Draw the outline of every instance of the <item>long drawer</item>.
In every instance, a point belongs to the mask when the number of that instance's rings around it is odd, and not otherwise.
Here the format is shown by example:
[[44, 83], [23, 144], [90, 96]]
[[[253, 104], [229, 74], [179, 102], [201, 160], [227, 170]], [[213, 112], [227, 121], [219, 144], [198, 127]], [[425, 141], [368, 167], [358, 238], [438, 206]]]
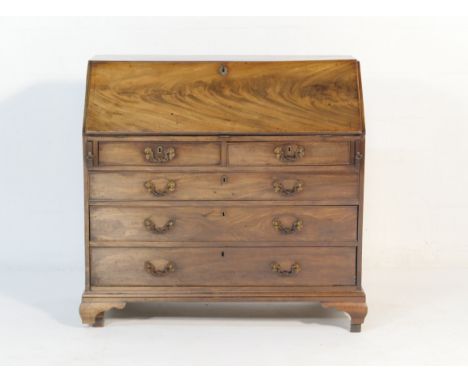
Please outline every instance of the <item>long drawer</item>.
[[265, 173], [231, 172], [221, 173], [160, 172], [156, 173], [132, 172], [107, 173], [103, 172], [90, 174], [90, 200], [115, 200], [119, 201], [132, 200], [276, 200], [296, 200], [323, 201], [327, 203], [357, 204], [358, 200], [359, 181], [358, 174], [354, 171], [336, 173], [302, 173], [280, 172]]
[[147, 241], [162, 242], [193, 241], [197, 242], [214, 241], [240, 241], [303, 242], [309, 241], [326, 242], [349, 241], [357, 240], [357, 206], [292, 206], [228, 207], [206, 206], [189, 207], [177, 206], [166, 207], [92, 206], [90, 210], [90, 236], [92, 241]]
[[91, 285], [96, 286], [261, 286], [330, 286], [355, 284], [355, 271], [356, 249], [352, 247], [276, 248], [183, 248], [93, 248], [91, 252]]

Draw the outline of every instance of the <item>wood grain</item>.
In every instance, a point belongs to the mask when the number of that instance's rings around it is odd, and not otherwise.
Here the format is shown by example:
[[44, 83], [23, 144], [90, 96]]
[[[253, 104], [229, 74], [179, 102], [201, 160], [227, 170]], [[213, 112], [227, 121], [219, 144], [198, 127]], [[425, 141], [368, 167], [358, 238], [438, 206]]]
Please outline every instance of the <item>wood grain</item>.
[[[350, 146], [350, 142], [321, 142], [286, 141], [282, 142], [260, 142], [238, 143], [228, 143], [228, 152], [229, 164], [233, 166], [260, 166], [265, 165], [288, 166], [319, 165], [346, 165], [351, 163]], [[278, 159], [273, 152], [275, 148], [289, 145], [294, 144], [298, 145], [304, 149], [304, 156], [294, 161], [288, 162], [284, 162]]]
[[235, 62], [223, 63], [228, 71], [226, 76], [219, 74], [220, 62], [91, 62], [87, 95], [85, 133], [118, 133], [205, 134], [280, 134], [289, 132], [302, 133], [358, 133], [362, 131], [357, 60], [338, 60], [333, 61], [271, 62]]
[[364, 321], [368, 311], [368, 307], [366, 303], [365, 298], [361, 301], [321, 301], [322, 306], [329, 308], [333, 308], [340, 311], [346, 312], [351, 317], [351, 323], [350, 332], [361, 332], [361, 325]]
[[[277, 248], [198, 248], [194, 249], [114, 248], [93, 248], [91, 255], [91, 281], [93, 286], [230, 286], [259, 286], [263, 285], [286, 286], [318, 286], [355, 285], [355, 248], [332, 247], [322, 248]], [[149, 261], [161, 270], [170, 262], [174, 265], [174, 271], [161, 276], [154, 276], [145, 271], [145, 261]], [[287, 276], [282, 276], [272, 270], [270, 265], [275, 261], [284, 269], [288, 270], [294, 262], [300, 265], [300, 272]]]
[[98, 321], [102, 321], [105, 312], [112, 309], [123, 309], [126, 305], [126, 303], [121, 301], [94, 302], [83, 301], [80, 305], [79, 310], [82, 321], [83, 324], [94, 325], [101, 323]]
[[[117, 166], [121, 165], [126, 166], [135, 165], [157, 167], [180, 166], [200, 166], [219, 165], [221, 160], [221, 145], [218, 143], [195, 143], [169, 142], [148, 141], [144, 142], [105, 142], [99, 143], [99, 166]], [[167, 162], [161, 163], [155, 163], [147, 160], [145, 154], [145, 149], [150, 148], [155, 151], [158, 146], [162, 146], [164, 149], [173, 148], [175, 151], [175, 157]]]
[[[106, 207], [92, 206], [90, 212], [91, 240], [96, 241], [212, 241], [269, 241], [273, 242], [292, 241], [343, 241], [356, 239], [357, 225], [357, 208], [350, 206], [340, 206], [326, 207], [322, 206], [258, 207], [177, 207], [142, 208], [128, 207]], [[272, 223], [276, 217], [286, 226], [291, 226], [297, 219], [301, 219], [303, 223], [302, 231], [287, 235], [277, 232]], [[164, 234], [156, 234], [147, 230], [144, 224], [146, 218], [151, 219], [157, 227], [162, 227], [170, 220], [176, 221], [174, 226]]]
[[[88, 68], [83, 139], [85, 202], [86, 286], [80, 310], [83, 322], [95, 325], [111, 307], [122, 308], [130, 301], [319, 301], [324, 306], [347, 312], [351, 317], [353, 331], [359, 331], [367, 311], [361, 280], [364, 163], [365, 159], [363, 101], [358, 61], [348, 60], [268, 62], [90, 62]], [[148, 158], [147, 146], [155, 151], [159, 146], [172, 149], [168, 158]], [[280, 220], [283, 228], [302, 227], [291, 234], [281, 234], [272, 223], [274, 219]], [[151, 180], [151, 194], [143, 184]], [[146, 218], [152, 219], [150, 226], [143, 224]], [[288, 148], [277, 153], [276, 146]], [[272, 261], [279, 264], [273, 273]], [[284, 190], [295, 190], [285, 197]], [[220, 74], [222, 64], [227, 70]]]
[[[321, 173], [315, 174], [287, 172], [255, 173], [237, 172], [200, 173], [162, 172], [144, 173], [140, 172], [90, 173], [90, 199], [97, 201], [112, 201], [145, 200], [150, 201], [193, 200], [241, 200], [252, 201], [257, 200], [274, 201], [278, 200], [291, 202], [296, 201], [320, 201], [331, 204], [357, 204], [358, 200], [359, 181], [358, 175], [354, 170], [344, 173]], [[165, 190], [171, 180], [175, 185], [175, 189], [163, 195], [156, 196], [145, 187], [145, 182], [150, 182], [158, 190]], [[279, 182], [286, 190], [292, 190], [299, 181], [303, 188], [287, 197], [281, 191], [275, 192], [275, 182]]]

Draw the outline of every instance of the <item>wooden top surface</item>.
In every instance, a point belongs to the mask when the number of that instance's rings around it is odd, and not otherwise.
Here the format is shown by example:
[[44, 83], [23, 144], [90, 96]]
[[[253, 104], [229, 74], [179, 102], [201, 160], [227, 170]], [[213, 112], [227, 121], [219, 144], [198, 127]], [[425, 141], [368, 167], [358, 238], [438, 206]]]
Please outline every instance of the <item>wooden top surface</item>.
[[139, 62], [143, 61], [156, 62], [168, 62], [166, 61], [177, 62], [181, 61], [188, 62], [248, 62], [295, 61], [302, 61], [353, 60], [355, 59], [351, 56], [343, 55], [342, 56], [334, 55], [155, 55], [97, 55], [92, 57], [91, 61], [114, 61]]
[[[127, 60], [121, 57], [113, 60], [98, 59], [89, 63], [84, 132], [91, 134], [222, 134], [359, 134], [363, 132], [361, 92], [358, 61], [349, 58], [335, 59], [304, 60], [292, 57], [288, 60], [276, 61], [261, 59], [257, 56], [258, 60], [235, 61], [200, 58], [190, 61], [182, 59], [166, 58], [156, 61], [149, 58], [145, 60]], [[221, 70], [223, 65], [227, 71]]]

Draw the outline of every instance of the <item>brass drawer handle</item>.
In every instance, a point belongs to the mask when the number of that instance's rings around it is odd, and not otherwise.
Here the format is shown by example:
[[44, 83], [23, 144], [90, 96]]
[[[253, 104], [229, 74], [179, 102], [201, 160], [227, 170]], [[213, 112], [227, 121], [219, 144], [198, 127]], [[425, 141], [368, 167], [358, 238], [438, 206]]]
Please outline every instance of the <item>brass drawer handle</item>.
[[272, 222], [274, 228], [279, 232], [286, 235], [301, 231], [303, 227], [303, 221], [299, 219], [296, 220], [291, 226], [292, 227], [287, 227], [283, 226], [283, 225], [279, 219], [275, 218]]
[[282, 276], [291, 276], [296, 274], [300, 272], [302, 270], [301, 269], [300, 265], [296, 262], [292, 264], [289, 270], [286, 270], [282, 269], [280, 264], [275, 262], [274, 261], [271, 265], [271, 267], [272, 271], [277, 273]]
[[175, 224], [175, 220], [172, 219], [167, 221], [163, 226], [159, 227], [157, 227], [153, 221], [149, 218], [148, 218], [144, 220], [144, 224], [147, 230], [153, 233], [158, 234], [162, 234], [166, 233], [170, 230], [172, 229]]
[[155, 163], [164, 163], [172, 160], [176, 156], [176, 152], [174, 147], [170, 147], [166, 148], [162, 145], [155, 146], [155, 150], [147, 146], [144, 150], [145, 157], [147, 161]]
[[301, 180], [297, 180], [294, 185], [291, 189], [285, 188], [283, 184], [280, 181], [276, 180], [273, 183], [273, 188], [276, 193], [279, 193], [284, 196], [291, 196], [303, 190], [303, 183]]
[[156, 267], [149, 261], [145, 261], [144, 266], [144, 267], [146, 271], [147, 272], [153, 276], [157, 277], [166, 275], [171, 272], [175, 272], [175, 265], [174, 263], [169, 261], [163, 269], [156, 269]]
[[305, 152], [304, 147], [297, 145], [293, 144], [284, 145], [275, 147], [274, 153], [277, 159], [283, 162], [293, 162], [298, 160], [304, 156]]
[[144, 186], [150, 194], [151, 193], [153, 196], [160, 197], [164, 196], [171, 192], [174, 192], [176, 188], [176, 182], [173, 180], [169, 180], [164, 188], [160, 190], [157, 189], [155, 185], [152, 181], [148, 180], [149, 181], [144, 182]]

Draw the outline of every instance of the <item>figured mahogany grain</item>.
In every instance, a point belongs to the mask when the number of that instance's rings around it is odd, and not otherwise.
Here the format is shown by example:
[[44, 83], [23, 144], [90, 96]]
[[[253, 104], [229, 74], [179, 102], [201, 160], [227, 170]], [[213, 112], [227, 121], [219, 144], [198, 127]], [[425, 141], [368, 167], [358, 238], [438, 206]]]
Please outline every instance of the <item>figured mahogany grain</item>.
[[[91, 252], [91, 282], [93, 286], [231, 286], [259, 286], [263, 285], [280, 286], [331, 286], [355, 284], [355, 263], [356, 249], [352, 247], [302, 248], [224, 248], [131, 248], [93, 248]], [[144, 263], [149, 260], [157, 269], [163, 269], [170, 261], [173, 265], [173, 271], [159, 276], [154, 276], [145, 271]], [[281, 275], [272, 270], [271, 264], [276, 262], [281, 265], [281, 269], [288, 271], [293, 264], [298, 264], [301, 270], [288, 276]]]
[[[101, 241], [193, 241], [197, 242], [210, 241], [266, 241], [277, 242], [338, 241], [355, 240], [357, 231], [357, 208], [353, 206], [296, 206], [252, 207], [213, 207], [209, 206], [191, 207], [180, 207], [175, 205], [171, 207], [157, 207], [151, 208], [96, 206], [90, 207], [90, 222], [91, 240], [96, 242]], [[299, 218], [303, 223], [303, 227], [300, 231], [289, 234], [282, 234], [276, 230], [272, 223], [276, 217], [288, 228]], [[170, 220], [175, 222], [172, 228], [161, 234], [152, 233], [145, 227], [144, 222], [147, 218], [151, 219], [157, 227], [162, 227]]]
[[[325, 165], [346, 165], [351, 163], [351, 147], [350, 142], [313, 142], [300, 140], [296, 140], [290, 141], [286, 140], [283, 142], [254, 142], [228, 143], [228, 152], [229, 164], [233, 166], [251, 166], [274, 165], [278, 166]], [[293, 161], [283, 161], [276, 156], [274, 152], [275, 148], [280, 147], [287, 147], [293, 145], [303, 148], [303, 156]]]
[[[128, 301], [314, 301], [351, 315], [351, 331], [359, 331], [368, 310], [361, 282], [365, 133], [359, 62], [353, 59], [326, 60], [233, 62], [229, 61], [90, 61], [88, 69], [83, 136], [85, 203], [85, 290], [80, 308], [82, 322], [95, 325], [112, 308], [122, 309]], [[151, 160], [147, 148], [172, 153], [168, 160]], [[280, 220], [281, 231], [273, 221]], [[152, 189], [144, 184], [150, 181]]]
[[[157, 141], [135, 142], [130, 142], [101, 142], [99, 145], [99, 152], [98, 154], [100, 166], [130, 166], [132, 165], [158, 167], [179, 166], [200, 166], [219, 165], [221, 160], [221, 144], [210, 142], [203, 143], [183, 142], [161, 142]], [[145, 153], [145, 149], [149, 148], [155, 152], [158, 147], [162, 147], [164, 151], [170, 148], [174, 149], [175, 154], [174, 158], [162, 163], [153, 162], [147, 159]]]
[[[85, 133], [118, 133], [215, 134], [318, 133], [358, 133], [362, 131], [358, 77], [358, 63], [354, 60], [330, 61], [244, 62], [91, 62], [90, 66], [85, 123]], [[225, 65], [227, 72], [224, 76], [219, 72], [221, 65]]]
[[[286, 201], [290, 202], [299, 201], [319, 201], [342, 204], [358, 204], [359, 188], [358, 174], [354, 171], [335, 173], [320, 173], [316, 174], [292, 172], [271, 172], [267, 173], [247, 172], [219, 172], [209, 173], [173, 172], [131, 172], [108, 173], [101, 172], [90, 174], [90, 199], [97, 201], [124, 201], [129, 200], [140, 201], [215, 200], [255, 200]], [[156, 196], [145, 187], [145, 182], [151, 182], [157, 191], [165, 191], [169, 182], [174, 182], [176, 189]], [[284, 190], [293, 190], [298, 181], [303, 187], [289, 195], [285, 195]], [[282, 191], [275, 192], [275, 182], [279, 182], [283, 186]]]

